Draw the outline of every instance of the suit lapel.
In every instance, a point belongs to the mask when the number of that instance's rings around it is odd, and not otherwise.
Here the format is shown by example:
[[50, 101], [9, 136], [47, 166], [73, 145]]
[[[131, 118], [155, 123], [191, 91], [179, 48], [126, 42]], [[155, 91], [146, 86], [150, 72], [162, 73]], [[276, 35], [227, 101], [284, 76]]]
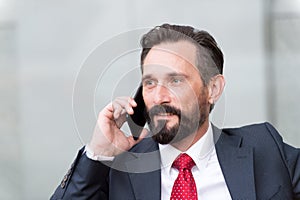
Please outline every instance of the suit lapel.
[[159, 200], [161, 197], [161, 180], [160, 159], [160, 155], [159, 151], [158, 146], [152, 139], [148, 139], [147, 144], [142, 144], [148, 148], [141, 153], [135, 154], [135, 158], [127, 162], [126, 165], [128, 169], [132, 173], [128, 173], [135, 196], [135, 199], [152, 200]]
[[[223, 132], [220, 136], [216, 144], [216, 149], [219, 161], [226, 183], [231, 195], [232, 199], [256, 199], [255, 187], [254, 180], [253, 157], [253, 149], [249, 147], [241, 147], [242, 141], [242, 137], [234, 135], [229, 135]], [[222, 131], [214, 129], [214, 135], [217, 135]]]
[[[242, 137], [235, 135], [229, 135], [216, 128], [213, 126], [214, 137], [216, 144], [216, 149], [220, 165], [228, 188], [231, 195], [232, 199], [256, 199], [253, 163], [253, 149], [249, 147], [242, 147]], [[148, 148], [143, 150], [137, 150], [141, 153], [134, 154], [130, 160], [125, 163], [128, 171], [129, 176], [136, 199], [151, 200], [159, 200], [161, 197], [161, 180], [160, 159], [160, 155], [158, 149], [158, 145], [152, 139], [148, 139], [146, 144], [140, 145]]]

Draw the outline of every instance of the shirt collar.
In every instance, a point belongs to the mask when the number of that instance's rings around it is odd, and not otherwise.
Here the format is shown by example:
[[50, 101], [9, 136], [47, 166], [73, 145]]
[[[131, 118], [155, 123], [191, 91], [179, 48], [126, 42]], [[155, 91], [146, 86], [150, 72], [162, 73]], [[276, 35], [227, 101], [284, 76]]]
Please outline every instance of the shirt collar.
[[180, 153], [187, 153], [194, 161], [199, 169], [207, 166], [207, 163], [209, 159], [209, 156], [214, 148], [213, 132], [212, 129], [210, 122], [209, 125], [207, 132], [194, 144], [185, 152], [182, 152], [171, 145], [169, 144], [164, 145], [160, 144], [159, 145], [160, 154], [161, 158], [161, 167], [163, 168], [167, 168], [168, 172], [171, 168], [172, 164], [176, 158], [177, 158]]

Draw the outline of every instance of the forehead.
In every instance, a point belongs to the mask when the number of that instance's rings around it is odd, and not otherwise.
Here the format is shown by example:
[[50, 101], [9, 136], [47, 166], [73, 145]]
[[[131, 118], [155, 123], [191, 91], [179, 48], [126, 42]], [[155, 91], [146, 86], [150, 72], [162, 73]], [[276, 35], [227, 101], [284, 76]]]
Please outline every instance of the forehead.
[[196, 68], [196, 50], [197, 50], [195, 45], [188, 41], [179, 41], [177, 42], [170, 42], [162, 43], [151, 48], [151, 49], [145, 58], [143, 66], [143, 71], [146, 72], [151, 69], [153, 70], [156, 65], [156, 70], [163, 70], [168, 70], [180, 72], [184, 72], [189, 70], [194, 71]]

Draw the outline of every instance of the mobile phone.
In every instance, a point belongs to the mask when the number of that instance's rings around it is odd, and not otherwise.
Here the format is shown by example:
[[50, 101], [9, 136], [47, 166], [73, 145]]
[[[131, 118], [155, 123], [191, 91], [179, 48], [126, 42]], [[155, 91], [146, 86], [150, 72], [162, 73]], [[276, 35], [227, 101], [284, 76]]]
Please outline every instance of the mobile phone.
[[134, 114], [131, 115], [127, 114], [126, 116], [128, 125], [132, 135], [134, 136], [132, 137], [136, 140], [138, 139], [146, 123], [145, 112], [145, 104], [143, 99], [142, 90], [142, 86], [140, 85], [137, 91], [134, 96], [134, 99], [137, 104], [137, 106], [135, 107], [133, 107]]

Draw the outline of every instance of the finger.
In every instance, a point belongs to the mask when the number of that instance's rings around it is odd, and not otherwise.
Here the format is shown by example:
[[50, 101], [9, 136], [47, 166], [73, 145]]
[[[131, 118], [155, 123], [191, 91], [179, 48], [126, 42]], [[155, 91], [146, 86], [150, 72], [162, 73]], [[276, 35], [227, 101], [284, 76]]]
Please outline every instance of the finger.
[[99, 114], [101, 115], [102, 114], [106, 117], [112, 120], [113, 120], [113, 107], [112, 103], [110, 103], [106, 106], [105, 107]]
[[117, 120], [120, 116], [125, 114], [126, 112], [126, 104], [128, 104], [128, 103], [125, 99], [121, 99], [119, 98], [114, 101], [113, 102], [114, 114], [114, 118]]
[[133, 108], [137, 106], [137, 104], [133, 98], [129, 97], [128, 100], [127, 98], [128, 104], [126, 104], [125, 108], [128, 114], [132, 115], [133, 113], [134, 115], [134, 111]]
[[137, 104], [133, 98], [131, 97], [123, 96], [125, 97], [120, 97], [116, 98], [116, 101], [121, 101], [128, 102], [132, 107], [136, 107], [137, 105]]
[[114, 114], [117, 119], [120, 115], [127, 113], [130, 114], [133, 114], [133, 108], [131, 108], [136, 106], [136, 103], [132, 98], [128, 97], [117, 97], [113, 103], [113, 105], [115, 109]]
[[126, 121], [126, 115], [124, 114], [122, 114], [118, 117], [120, 118], [115, 119], [115, 122], [118, 128], [121, 128]]
[[143, 128], [143, 129], [138, 139], [136, 140], [132, 137], [134, 136], [129, 136], [128, 138], [131, 145], [133, 146], [135, 145], [148, 136], [149, 132], [147, 129]]
[[146, 128], [143, 128], [143, 129], [138, 139], [138, 140], [135, 141], [139, 142], [140, 142], [140, 141], [148, 136], [149, 132]]
[[132, 107], [136, 107], [137, 105], [137, 104], [134, 99], [130, 97], [128, 102], [129, 102]]
[[113, 115], [114, 119], [118, 119], [122, 112], [123, 112], [124, 108], [118, 103], [117, 102], [113, 102]]

